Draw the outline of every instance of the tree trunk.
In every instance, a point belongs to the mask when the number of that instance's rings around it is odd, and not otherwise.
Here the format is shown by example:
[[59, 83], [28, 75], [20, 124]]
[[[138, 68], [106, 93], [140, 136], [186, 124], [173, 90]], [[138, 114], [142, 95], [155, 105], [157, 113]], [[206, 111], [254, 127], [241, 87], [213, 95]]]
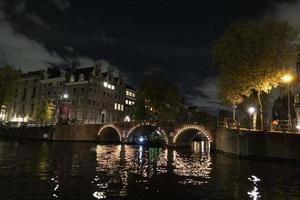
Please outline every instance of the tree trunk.
[[263, 113], [263, 108], [261, 100], [261, 92], [257, 92], [257, 98], [258, 108], [259, 124], [260, 130], [264, 130], [264, 126]]

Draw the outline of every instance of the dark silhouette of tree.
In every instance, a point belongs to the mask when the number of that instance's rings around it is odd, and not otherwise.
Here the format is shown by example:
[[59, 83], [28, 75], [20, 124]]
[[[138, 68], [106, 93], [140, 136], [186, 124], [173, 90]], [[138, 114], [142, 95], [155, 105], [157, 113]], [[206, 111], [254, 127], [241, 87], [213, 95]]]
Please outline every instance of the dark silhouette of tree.
[[177, 86], [170, 82], [165, 80], [147, 80], [142, 83], [138, 90], [137, 94], [136, 117], [142, 117], [142, 115], [145, 115], [145, 118], [149, 119], [150, 118], [159, 119], [176, 120], [176, 115], [178, 111], [180, 103], [180, 98]]

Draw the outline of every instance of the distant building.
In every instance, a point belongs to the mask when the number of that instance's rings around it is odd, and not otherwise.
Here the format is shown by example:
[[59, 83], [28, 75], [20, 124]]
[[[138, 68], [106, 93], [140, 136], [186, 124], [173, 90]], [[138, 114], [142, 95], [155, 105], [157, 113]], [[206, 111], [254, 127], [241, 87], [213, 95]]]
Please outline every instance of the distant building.
[[25, 73], [21, 75], [21, 79], [17, 82], [17, 88], [15, 92], [15, 97], [13, 101], [11, 103], [7, 110], [7, 119], [5, 120], [22, 122], [35, 121], [36, 119], [40, 101], [40, 95], [41, 91], [40, 82], [43, 78], [44, 74], [42, 70], [38, 70], [40, 71], [37, 71]]
[[53, 123], [57, 122], [61, 103], [67, 101], [71, 104], [69, 119], [75, 123], [93, 124], [96, 123], [104, 123], [116, 121], [123, 121], [125, 116], [133, 117], [133, 107], [135, 103], [135, 89], [125, 85], [125, 82], [121, 75], [116, 73], [109, 69], [104, 69], [99, 62], [93, 66], [82, 68], [73, 68], [67, 71], [59, 69], [52, 68], [45, 71], [44, 70], [23, 74], [21, 79], [18, 82], [18, 87], [16, 91], [16, 97], [9, 107], [7, 120], [12, 121], [22, 121], [26, 122], [30, 121], [37, 122], [37, 113], [40, 105], [47, 99], [52, 101], [55, 106], [55, 114], [53, 118]]
[[297, 76], [295, 83], [294, 83], [292, 88], [291, 91], [294, 97], [294, 106], [296, 117], [297, 118], [291, 121], [293, 121], [292, 124], [299, 128], [296, 129], [298, 129], [300, 128], [299, 124], [300, 126], [300, 62], [297, 62], [296, 66]]
[[125, 115], [129, 117], [129, 119], [135, 118], [134, 117], [134, 108], [136, 101], [136, 90], [132, 87], [128, 85], [126, 85], [125, 88], [126, 88], [125, 91], [126, 89], [125, 96], [125, 105], [124, 107]]

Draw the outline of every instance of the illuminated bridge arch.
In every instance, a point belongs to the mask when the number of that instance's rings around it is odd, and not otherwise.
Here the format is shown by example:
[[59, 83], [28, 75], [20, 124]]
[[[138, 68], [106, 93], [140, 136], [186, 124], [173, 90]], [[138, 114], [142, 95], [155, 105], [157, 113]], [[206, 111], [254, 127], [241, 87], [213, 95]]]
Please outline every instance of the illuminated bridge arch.
[[118, 129], [120, 128], [118, 128], [112, 124], [107, 124], [109, 125], [105, 125], [101, 128], [100, 129], [98, 132], [98, 137], [101, 141], [101, 136], [103, 136], [105, 130], [109, 128], [113, 129], [117, 134], [120, 142], [122, 141], [122, 135], [120, 130]]
[[159, 127], [156, 123], [144, 122], [142, 123], [137, 124], [130, 128], [126, 136], [126, 142], [127, 142], [129, 138], [136, 129], [140, 127], [147, 126], [151, 126], [155, 128], [156, 128], [155, 131], [160, 134], [162, 134], [163, 138], [164, 141], [167, 146], [169, 144], [169, 140], [167, 135], [163, 128]]
[[210, 142], [212, 142], [212, 137], [210, 133], [204, 127], [200, 125], [184, 125], [176, 131], [174, 136], [173, 139], [173, 143], [176, 144], [179, 136], [181, 136], [186, 133], [190, 130], [194, 130], [197, 131], [193, 136], [193, 137], [198, 135], [199, 136], [204, 137]]

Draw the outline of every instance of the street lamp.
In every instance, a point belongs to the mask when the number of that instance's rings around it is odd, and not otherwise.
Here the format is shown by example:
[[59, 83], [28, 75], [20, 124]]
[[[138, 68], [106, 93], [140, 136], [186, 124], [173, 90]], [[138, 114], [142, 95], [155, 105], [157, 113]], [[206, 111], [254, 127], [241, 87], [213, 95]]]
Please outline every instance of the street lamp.
[[293, 78], [293, 76], [289, 74], [285, 74], [287, 75], [284, 75], [281, 79], [283, 83], [287, 84], [288, 94], [287, 93], [288, 99], [288, 116], [287, 114], [288, 122], [288, 130], [290, 130], [292, 122], [291, 124], [291, 116], [290, 101], [290, 83], [292, 82]]
[[251, 117], [255, 112], [256, 111], [255, 107], [252, 106], [248, 108], [249, 120], [249, 132], [251, 129]]
[[68, 94], [64, 93], [66, 94], [63, 94], [63, 99], [68, 99], [69, 95], [68, 97]]

